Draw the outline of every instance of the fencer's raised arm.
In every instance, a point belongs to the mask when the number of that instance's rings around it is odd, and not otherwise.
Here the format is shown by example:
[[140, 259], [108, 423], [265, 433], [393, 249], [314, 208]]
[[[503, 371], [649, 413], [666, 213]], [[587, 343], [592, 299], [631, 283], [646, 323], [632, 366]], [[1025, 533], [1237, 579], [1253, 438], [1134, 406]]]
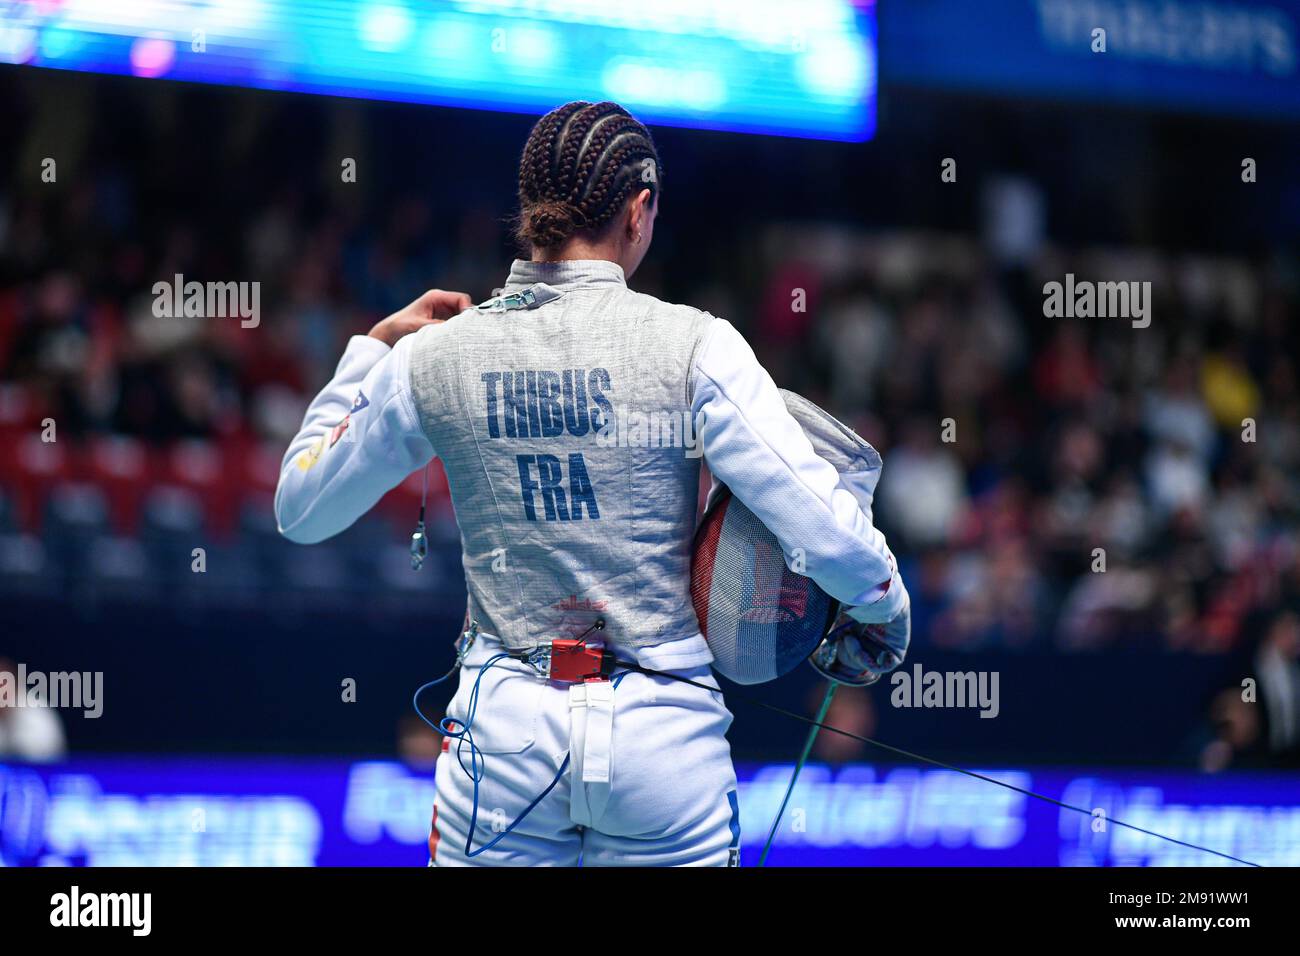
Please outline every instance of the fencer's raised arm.
[[471, 307], [470, 297], [463, 293], [431, 288], [410, 304], [377, 323], [366, 336], [352, 336], [333, 378], [309, 405], [304, 421], [283, 458], [275, 499], [275, 513], [280, 532], [297, 543], [316, 543], [346, 529], [391, 489], [434, 456], [433, 447], [421, 427], [410, 390], [410, 356], [418, 335], [437, 335], [445, 320]]
[[352, 336], [333, 377], [310, 404], [301, 427], [284, 456], [275, 498], [275, 514], [280, 532], [289, 539], [304, 544], [319, 542], [346, 529], [392, 488], [432, 458], [435, 452], [420, 425], [410, 392], [410, 353], [417, 336], [411, 333], [391, 347], [373, 336]]
[[728, 321], [714, 318], [698, 349], [692, 376], [692, 415], [709, 470], [775, 534], [793, 571], [797, 555], [803, 559], [801, 572], [850, 609], [852, 617], [871, 624], [892, 620], [908, 606], [907, 595], [887, 543], [853, 495], [841, 485], [836, 468], [818, 456], [797, 422], [789, 413], [779, 391], [743, 337]]

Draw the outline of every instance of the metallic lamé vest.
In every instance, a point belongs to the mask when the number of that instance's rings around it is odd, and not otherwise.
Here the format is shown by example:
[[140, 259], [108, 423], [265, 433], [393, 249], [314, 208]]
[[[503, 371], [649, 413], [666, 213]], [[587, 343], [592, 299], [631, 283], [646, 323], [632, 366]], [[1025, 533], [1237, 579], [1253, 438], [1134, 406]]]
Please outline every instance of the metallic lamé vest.
[[614, 263], [585, 261], [547, 264], [516, 262], [502, 294], [422, 337], [411, 355], [411, 384], [421, 424], [445, 468], [461, 535], [470, 617], [486, 633], [517, 649], [584, 633], [598, 618], [606, 622], [601, 639], [616, 646], [643, 647], [698, 634], [698, 624], [689, 595], [689, 569], [697, 507], [700, 457], [691, 421], [689, 383], [694, 356], [711, 316], [628, 290]]

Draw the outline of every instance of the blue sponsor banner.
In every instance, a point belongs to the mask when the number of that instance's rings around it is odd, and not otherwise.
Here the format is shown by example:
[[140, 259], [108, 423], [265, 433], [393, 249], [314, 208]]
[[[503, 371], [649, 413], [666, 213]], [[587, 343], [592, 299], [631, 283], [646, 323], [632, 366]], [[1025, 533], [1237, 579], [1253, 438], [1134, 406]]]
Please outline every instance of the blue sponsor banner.
[[[851, 765], [806, 768], [788, 809], [768, 865], [1057, 866], [1231, 865], [1221, 858], [1116, 826], [1113, 818], [1265, 865], [1300, 865], [1300, 775], [1260, 774], [1203, 775], [1163, 771], [993, 769], [982, 771], [1002, 781], [1090, 810], [1085, 816], [958, 773], [909, 767]], [[7, 865], [178, 866], [424, 865], [434, 789], [432, 774], [389, 761], [121, 757], [87, 759], [51, 766], [0, 764], [0, 863]], [[739, 769], [742, 863], [755, 863], [791, 767], [742, 765]]]
[[[1300, 117], [1300, 2], [1296, 0], [1252, 0], [1245, 2], [1190, 0], [986, 0], [977, 4], [956, 0], [896, 0], [880, 5], [880, 81], [1030, 96], [1053, 96], [1262, 116]], [[1098, 52], [1102, 34], [1104, 30], [1105, 52]]]
[[875, 15], [873, 0], [710, 0], [665, 4], [628, 0], [167, 0], [140, 0], [130, 3], [0, 2], [0, 63], [540, 114], [570, 99], [617, 100], [647, 122], [838, 140], [865, 140], [873, 134], [876, 84]]

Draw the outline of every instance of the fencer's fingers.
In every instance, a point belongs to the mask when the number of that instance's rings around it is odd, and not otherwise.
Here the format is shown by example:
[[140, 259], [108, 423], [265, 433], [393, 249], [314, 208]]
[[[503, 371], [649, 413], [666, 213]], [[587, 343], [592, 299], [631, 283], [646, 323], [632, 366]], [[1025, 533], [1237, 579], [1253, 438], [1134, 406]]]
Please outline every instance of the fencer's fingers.
[[456, 291], [445, 291], [443, 295], [442, 302], [446, 310], [445, 317], [449, 318], [471, 308], [473, 304], [472, 300], [467, 293]]
[[432, 289], [424, 293], [417, 302], [418, 310], [421, 315], [437, 319], [445, 319], [464, 311], [472, 305], [472, 301], [467, 293], [437, 289]]

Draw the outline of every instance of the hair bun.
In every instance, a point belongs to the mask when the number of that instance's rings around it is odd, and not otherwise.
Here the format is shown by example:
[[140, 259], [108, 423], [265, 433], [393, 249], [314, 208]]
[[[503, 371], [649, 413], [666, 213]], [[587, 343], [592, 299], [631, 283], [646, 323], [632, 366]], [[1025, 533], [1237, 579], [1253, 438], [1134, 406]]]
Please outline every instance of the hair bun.
[[582, 226], [584, 218], [580, 210], [568, 202], [553, 200], [545, 200], [530, 205], [525, 212], [521, 231], [523, 236], [539, 247], [548, 248], [560, 244], [576, 233]]

